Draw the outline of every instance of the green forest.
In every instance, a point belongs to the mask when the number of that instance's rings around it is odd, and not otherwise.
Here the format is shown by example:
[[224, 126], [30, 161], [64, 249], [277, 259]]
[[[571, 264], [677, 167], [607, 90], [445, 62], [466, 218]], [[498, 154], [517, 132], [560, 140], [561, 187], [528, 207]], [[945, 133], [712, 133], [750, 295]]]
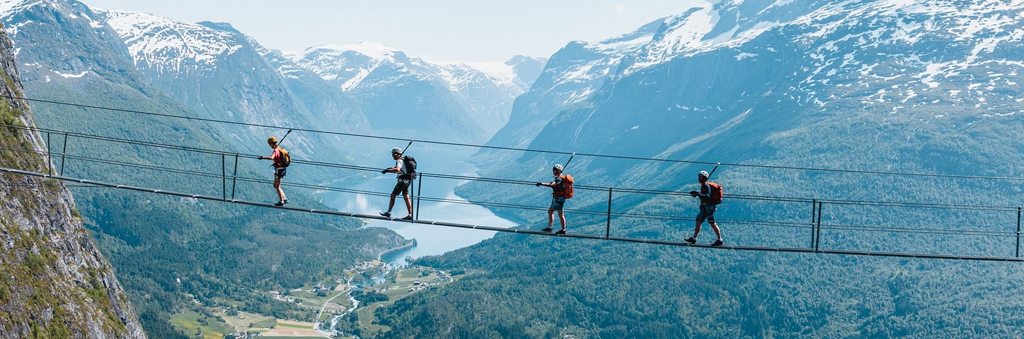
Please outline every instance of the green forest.
[[[381, 338], [427, 337], [456, 330], [452, 337], [493, 338], [547, 338], [572, 335], [578, 338], [658, 338], [701, 337], [730, 338], [870, 337], [947, 338], [1021, 337], [1024, 267], [1016, 263], [741, 251], [501, 234], [490, 241], [442, 256], [419, 259], [415, 263], [445, 269], [465, 269], [477, 272], [441, 290], [414, 296], [377, 311], [381, 323], [393, 329]], [[960, 177], [955, 175], [1003, 176], [1024, 165], [1012, 150], [1021, 150], [1020, 139], [983, 143], [1024, 132], [1019, 119], [1003, 118], [957, 127], [936, 123], [918, 127], [913, 119], [889, 121], [881, 134], [875, 130], [882, 118], [871, 116], [851, 118], [835, 112], [803, 117], [802, 133], [778, 133], [769, 120], [779, 118], [770, 112], [731, 132], [746, 139], [708, 140], [666, 156], [670, 158], [795, 167], [884, 170], [889, 172], [944, 173], [953, 177], [925, 177], [732, 166], [722, 166], [712, 180], [726, 187], [726, 198], [716, 214], [728, 245], [810, 248], [812, 208], [810, 203], [745, 199], [751, 196], [874, 202], [895, 204], [823, 204], [820, 245], [823, 249], [1007, 257], [1015, 257], [1017, 206], [1022, 189], [1020, 182]], [[609, 227], [611, 236], [679, 242], [693, 233], [697, 202], [687, 195], [613, 194], [612, 213], [665, 216], [672, 218], [613, 217]], [[567, 172], [576, 178], [576, 185], [612, 186], [681, 192], [697, 189], [696, 174], [710, 165], [638, 162], [577, 158]], [[604, 236], [608, 191], [579, 189], [568, 205], [569, 233]], [[541, 204], [549, 192], [503, 187], [487, 183], [471, 183], [460, 187], [459, 193], [479, 202], [523, 201]], [[517, 160], [522, 166], [492, 169], [486, 176], [523, 177], [521, 168], [540, 168], [565, 159], [539, 155], [526, 155]], [[536, 225], [547, 224], [542, 211], [495, 208], [500, 215]], [[914, 128], [921, 143], [905, 143], [902, 134], [885, 132]], [[707, 245], [715, 238], [706, 223], [698, 240]], [[916, 203], [941, 204], [952, 207], [918, 208]]]

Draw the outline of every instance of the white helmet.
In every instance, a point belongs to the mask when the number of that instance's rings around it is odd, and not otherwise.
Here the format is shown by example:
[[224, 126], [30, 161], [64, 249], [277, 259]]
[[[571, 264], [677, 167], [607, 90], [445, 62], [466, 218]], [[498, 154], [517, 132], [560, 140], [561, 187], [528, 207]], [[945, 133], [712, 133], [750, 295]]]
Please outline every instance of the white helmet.
[[709, 173], [705, 171], [700, 171], [698, 175], [699, 177], [700, 178], [705, 179], [709, 178]]
[[559, 164], [557, 164], [553, 166], [553, 170], [556, 170], [560, 172], [563, 171], [564, 168], [563, 165]]
[[402, 149], [398, 147], [394, 147], [391, 151], [392, 154], [400, 154], [402, 153]]

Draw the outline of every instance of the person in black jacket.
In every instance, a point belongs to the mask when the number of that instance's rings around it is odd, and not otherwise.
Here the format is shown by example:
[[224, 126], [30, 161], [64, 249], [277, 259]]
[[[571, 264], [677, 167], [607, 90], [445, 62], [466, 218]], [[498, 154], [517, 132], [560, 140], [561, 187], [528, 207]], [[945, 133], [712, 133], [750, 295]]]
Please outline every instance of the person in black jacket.
[[716, 233], [717, 239], [711, 246], [721, 246], [723, 241], [719, 227], [715, 221], [714, 214], [718, 202], [713, 201], [711, 194], [711, 188], [707, 182], [709, 175], [705, 170], [698, 173], [698, 180], [701, 185], [700, 191], [689, 191], [690, 195], [696, 197], [700, 197], [700, 210], [696, 218], [696, 223], [693, 236], [684, 240], [695, 245], [696, 239], [701, 229], [702, 223], [706, 220]]
[[393, 158], [396, 162], [395, 166], [384, 169], [380, 172], [384, 174], [389, 173], [397, 173], [397, 182], [390, 196], [389, 206], [387, 212], [381, 212], [380, 215], [389, 218], [391, 217], [391, 211], [395, 203], [395, 200], [398, 194], [402, 194], [409, 214], [401, 219], [406, 220], [413, 220], [413, 211], [410, 196], [410, 185], [412, 181], [412, 177], [407, 172], [404, 166], [404, 162], [402, 158], [404, 153], [400, 147], [394, 147], [391, 152]]

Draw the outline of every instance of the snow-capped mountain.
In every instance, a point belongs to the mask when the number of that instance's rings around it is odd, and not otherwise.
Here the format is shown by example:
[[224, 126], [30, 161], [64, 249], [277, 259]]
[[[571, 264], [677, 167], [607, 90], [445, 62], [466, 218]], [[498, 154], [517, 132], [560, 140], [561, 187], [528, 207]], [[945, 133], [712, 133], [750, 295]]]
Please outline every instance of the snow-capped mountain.
[[113, 10], [109, 11], [98, 11], [109, 25], [117, 31], [127, 45], [136, 65], [140, 68], [150, 69], [161, 74], [178, 74], [190, 71], [206, 70], [210, 71], [216, 68], [218, 60], [239, 51], [243, 46], [234, 34], [227, 31], [216, 30], [202, 25], [182, 23], [165, 18], [145, 13]]
[[[197, 24], [182, 23], [150, 14], [121, 11], [99, 11], [107, 24], [117, 32], [128, 48], [136, 66], [159, 88], [196, 111], [214, 118], [261, 124], [303, 126], [329, 126], [329, 130], [352, 131], [367, 125], [360, 112], [345, 102], [345, 96], [338, 92], [326, 90], [326, 83], [314, 78], [298, 79], [293, 72], [291, 76], [282, 76], [278, 68], [297, 68], [285, 59], [280, 58], [254, 40], [225, 23], [202, 22]], [[292, 147], [309, 157], [330, 154], [351, 157], [322, 135], [296, 135], [291, 139]], [[230, 131], [240, 144], [264, 139], [277, 131], [251, 131]]]
[[[81, 3], [73, 1], [47, 1], [5, 0], [0, 2], [0, 18], [9, 34], [16, 44], [15, 53], [25, 81], [30, 82], [38, 80], [43, 82], [58, 81], [85, 87], [101, 78], [110, 79], [130, 86], [145, 87], [145, 81], [140, 81], [140, 75], [128, 57], [128, 53], [115, 32], [103, 22], [99, 15]], [[70, 57], [84, 53], [81, 57]]]
[[[616, 46], [611, 42], [571, 43], [550, 59], [539, 81], [517, 100], [511, 121], [490, 143], [516, 146], [515, 140], [527, 139], [530, 148], [651, 157], [782, 164], [793, 166], [879, 169], [899, 171], [1006, 175], [1019, 172], [1019, 161], [1006, 162], [1006, 157], [1024, 147], [1014, 135], [1019, 135], [1023, 64], [1015, 54], [1022, 48], [1024, 4], [999, 1], [819, 1], [808, 0], [752, 1], [718, 1], [648, 25], [630, 38], [612, 40], [627, 42], [618, 54], [598, 52]], [[589, 173], [589, 184], [612, 185], [641, 182], [672, 190], [692, 167], [629, 163], [574, 159], [575, 172]], [[883, 197], [848, 185], [866, 178], [838, 180], [829, 184], [805, 183], [816, 190], [805, 195], [874, 199], [944, 199], [930, 190]], [[504, 176], [527, 177], [547, 168], [538, 163], [556, 159], [537, 159], [538, 164], [520, 166], [522, 173], [499, 172]], [[540, 126], [529, 126], [534, 116], [542, 120], [546, 111], [554, 116]], [[517, 161], [528, 164], [535, 160], [528, 156]], [[722, 180], [739, 172], [723, 172]], [[574, 88], [566, 83], [590, 84]]]
[[508, 123], [502, 127], [488, 143], [495, 146], [514, 147], [522, 147], [529, 143], [558, 112], [582, 104], [604, 85], [605, 81], [614, 75], [622, 59], [650, 42], [661, 25], [663, 20], [659, 20], [646, 25], [633, 32], [597, 42], [574, 41], [554, 54], [548, 61], [529, 90], [517, 98]]
[[[446, 131], [445, 136], [454, 131], [470, 140], [479, 140], [490, 135], [507, 121], [512, 102], [531, 82], [530, 70], [543, 63], [543, 59], [521, 57], [505, 63], [432, 63], [419, 58], [410, 57], [401, 51], [377, 43], [362, 43], [357, 45], [312, 47], [303, 51], [287, 54], [295, 63], [318, 74], [326, 81], [357, 98], [362, 104], [363, 110], [375, 128], [394, 129], [408, 129], [415, 126], [431, 126], [428, 130]], [[280, 69], [286, 75], [290, 70]]]

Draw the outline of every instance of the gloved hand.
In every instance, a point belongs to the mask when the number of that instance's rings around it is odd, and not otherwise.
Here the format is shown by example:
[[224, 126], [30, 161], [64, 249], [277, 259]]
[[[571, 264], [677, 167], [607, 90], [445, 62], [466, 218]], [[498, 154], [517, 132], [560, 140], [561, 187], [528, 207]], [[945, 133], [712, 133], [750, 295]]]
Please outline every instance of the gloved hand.
[[690, 191], [689, 194], [694, 197], [698, 196], [700, 194], [696, 191]]
[[380, 172], [383, 174], [384, 174], [388, 173], [388, 170], [390, 169], [384, 169]]
[[258, 156], [257, 159], [260, 160], [264, 160], [267, 158], [264, 156]]
[[535, 186], [539, 187], [540, 186], [543, 184], [538, 182], [534, 184], [536, 185]]

